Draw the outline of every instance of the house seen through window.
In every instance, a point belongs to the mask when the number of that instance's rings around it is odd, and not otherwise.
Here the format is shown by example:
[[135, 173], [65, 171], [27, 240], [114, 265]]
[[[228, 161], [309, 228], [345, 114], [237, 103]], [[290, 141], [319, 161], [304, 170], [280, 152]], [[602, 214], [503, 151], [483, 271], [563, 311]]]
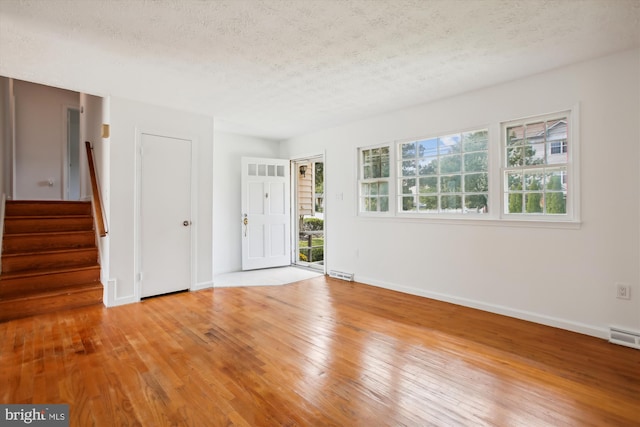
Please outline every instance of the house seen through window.
[[567, 116], [544, 120], [504, 125], [505, 129], [503, 177], [504, 193], [504, 214], [563, 215], [567, 213], [568, 132], [568, 123]]

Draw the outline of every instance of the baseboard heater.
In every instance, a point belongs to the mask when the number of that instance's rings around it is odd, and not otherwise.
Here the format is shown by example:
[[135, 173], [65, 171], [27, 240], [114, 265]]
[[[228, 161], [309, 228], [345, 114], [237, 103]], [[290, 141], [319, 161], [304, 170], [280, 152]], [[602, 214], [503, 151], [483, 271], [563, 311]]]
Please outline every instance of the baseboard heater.
[[353, 281], [353, 277], [354, 277], [353, 273], [350, 273], [342, 272], [334, 270], [329, 270], [329, 275], [330, 277], [344, 280], [349, 281]]
[[640, 332], [626, 330], [622, 328], [616, 327], [610, 327], [610, 335], [609, 342], [633, 348], [640, 350]]

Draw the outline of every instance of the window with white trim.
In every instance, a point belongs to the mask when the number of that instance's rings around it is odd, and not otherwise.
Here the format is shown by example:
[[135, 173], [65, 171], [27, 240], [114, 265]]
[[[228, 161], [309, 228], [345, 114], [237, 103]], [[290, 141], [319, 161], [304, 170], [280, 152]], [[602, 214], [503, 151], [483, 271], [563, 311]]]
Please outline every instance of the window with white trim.
[[488, 130], [482, 130], [445, 135], [421, 140], [399, 143], [397, 147], [398, 163], [397, 168], [398, 174], [398, 212], [425, 213], [483, 214], [488, 212]]
[[503, 211], [505, 216], [513, 217], [524, 216], [566, 216], [568, 212], [567, 196], [570, 191], [568, 175], [569, 168], [570, 132], [569, 127], [570, 119], [569, 112], [558, 115], [539, 117], [523, 121], [503, 123], [503, 163], [502, 168], [503, 200]]
[[[446, 218], [451, 220], [476, 218], [480, 220], [509, 220], [513, 225], [523, 221], [555, 223], [569, 223], [579, 221], [578, 143], [576, 135], [575, 111], [567, 111], [506, 122], [489, 124], [483, 129], [464, 131], [396, 142], [358, 149], [358, 205], [360, 214], [410, 218]], [[490, 133], [489, 129], [500, 129], [500, 133]]]
[[391, 150], [389, 145], [379, 147], [362, 149], [360, 151], [360, 165], [359, 198], [360, 212], [388, 212], [390, 208], [390, 173], [391, 165], [390, 154]]

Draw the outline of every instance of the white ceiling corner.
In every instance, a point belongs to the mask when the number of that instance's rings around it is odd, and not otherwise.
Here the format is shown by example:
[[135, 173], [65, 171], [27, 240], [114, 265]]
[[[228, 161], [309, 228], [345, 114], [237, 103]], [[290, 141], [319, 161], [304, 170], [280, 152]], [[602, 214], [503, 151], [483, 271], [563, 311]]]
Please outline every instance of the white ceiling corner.
[[0, 0], [0, 75], [41, 83], [96, 95], [113, 95], [214, 116], [223, 129], [275, 139], [283, 139], [331, 126], [511, 80], [576, 62], [640, 46], [640, 0], [230, 0], [200, 1], [192, 0], [124, 1], [102, 0]]

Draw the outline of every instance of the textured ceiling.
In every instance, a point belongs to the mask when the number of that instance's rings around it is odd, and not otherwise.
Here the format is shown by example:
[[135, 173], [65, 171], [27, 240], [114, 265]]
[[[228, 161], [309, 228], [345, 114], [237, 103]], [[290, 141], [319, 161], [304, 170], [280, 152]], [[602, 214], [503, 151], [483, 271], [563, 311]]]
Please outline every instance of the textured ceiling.
[[640, 0], [391, 0], [381, 1], [231, 0], [207, 1], [185, 0], [133, 0], [125, 1], [83, 0], [0, 0], [0, 75], [41, 83], [102, 96], [111, 95], [212, 115], [221, 129], [280, 139], [468, 91], [614, 52], [640, 46]]

